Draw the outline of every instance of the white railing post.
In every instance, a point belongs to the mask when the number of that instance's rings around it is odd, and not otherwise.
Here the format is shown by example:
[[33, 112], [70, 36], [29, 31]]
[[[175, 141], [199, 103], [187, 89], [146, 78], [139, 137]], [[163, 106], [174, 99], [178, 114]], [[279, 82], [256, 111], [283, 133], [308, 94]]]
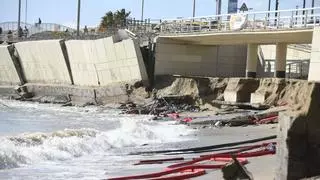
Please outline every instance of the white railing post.
[[210, 17], [209, 21], [208, 26], [209, 24], [209, 31], [211, 31], [211, 23], [212, 21]]
[[266, 29], [269, 24], [269, 19], [267, 15], [267, 13], [265, 17], [265, 22], [264, 29]]
[[293, 28], [294, 22], [294, 13], [296, 12], [292, 11], [291, 16], [290, 24], [290, 28]]
[[194, 32], [194, 17], [191, 22], [191, 32]]
[[255, 29], [256, 23], [256, 14], [254, 14], [253, 19], [253, 29]]
[[305, 11], [305, 15], [304, 26], [305, 28], [307, 26], [307, 22], [308, 20], [307, 19], [308, 15], [308, 11]]
[[277, 15], [277, 21], [276, 28], [278, 29], [279, 28], [280, 20], [280, 12], [278, 12]]

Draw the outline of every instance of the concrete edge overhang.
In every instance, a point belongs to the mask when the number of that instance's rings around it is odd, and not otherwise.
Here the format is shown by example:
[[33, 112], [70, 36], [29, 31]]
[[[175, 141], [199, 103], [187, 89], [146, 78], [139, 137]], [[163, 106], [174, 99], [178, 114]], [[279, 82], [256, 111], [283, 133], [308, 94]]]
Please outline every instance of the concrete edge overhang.
[[159, 36], [160, 39], [180, 42], [183, 43], [196, 44], [205, 45], [209, 45], [246, 44], [250, 43], [263, 44], [287, 43], [290, 44], [310, 44], [312, 41], [313, 29], [289, 29], [285, 30], [272, 30], [250, 31], [224, 32], [209, 33], [177, 34], [163, 34]]

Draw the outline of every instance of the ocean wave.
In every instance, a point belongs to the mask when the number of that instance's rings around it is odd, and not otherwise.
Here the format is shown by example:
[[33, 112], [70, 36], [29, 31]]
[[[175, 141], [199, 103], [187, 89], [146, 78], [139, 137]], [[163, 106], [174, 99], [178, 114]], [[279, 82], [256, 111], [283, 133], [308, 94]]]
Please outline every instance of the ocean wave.
[[6, 169], [18, 167], [22, 165], [38, 163], [44, 161], [64, 161], [95, 153], [105, 153], [112, 148], [120, 148], [130, 146], [137, 146], [145, 144], [171, 142], [181, 140], [181, 135], [185, 135], [189, 134], [191, 130], [187, 129], [187, 127], [179, 125], [172, 125], [151, 121], [145, 119], [138, 121], [128, 118], [120, 119], [120, 127], [116, 129], [107, 131], [101, 131], [94, 129], [85, 128], [79, 129], [66, 129], [50, 133], [38, 133], [22, 134], [18, 136], [4, 137], [0, 138], [1, 143], [0, 150], [0, 169]]

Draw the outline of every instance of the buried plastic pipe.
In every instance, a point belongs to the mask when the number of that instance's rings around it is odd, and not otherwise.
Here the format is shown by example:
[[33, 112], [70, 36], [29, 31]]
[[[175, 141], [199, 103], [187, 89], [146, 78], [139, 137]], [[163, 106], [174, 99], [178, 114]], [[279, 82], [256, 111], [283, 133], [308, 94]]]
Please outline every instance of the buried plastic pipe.
[[[169, 169], [169, 168], [163, 171], [155, 173], [152, 173], [140, 175], [127, 176], [114, 178], [109, 178], [109, 180], [119, 180], [140, 179], [147, 179], [154, 178], [158, 180], [179, 179], [184, 179], [204, 175], [205, 173], [204, 169], [219, 169], [225, 166], [227, 164], [225, 163], [223, 164], [208, 165], [206, 164], [199, 164], [181, 167], [173, 169]], [[214, 161], [218, 161], [227, 162], [232, 161], [232, 158], [228, 158], [220, 157], [222, 158], [218, 158], [214, 159], [212, 158], [209, 160]], [[247, 159], [241, 158], [237, 158], [242, 165], [244, 165], [248, 163]], [[181, 175], [173, 176], [167, 176], [173, 174], [178, 173], [180, 173], [193, 172], [195, 171], [196, 173], [192, 173]], [[197, 174], [197, 170], [203, 172], [198, 174]], [[166, 176], [168, 177], [160, 177], [162, 176]]]
[[131, 153], [128, 155], [132, 155], [149, 154], [158, 154], [163, 153], [180, 152], [186, 152], [197, 151], [210, 150], [222, 148], [227, 147], [238, 146], [238, 145], [254, 143], [269, 140], [278, 138], [276, 137], [278, 136], [274, 135], [272, 136], [271, 136], [255, 139], [243, 141], [234, 142], [230, 143], [221, 144], [209, 146], [200, 147], [192, 148], [181, 149], [169, 150], [150, 151], [146, 151]]
[[[168, 166], [169, 169], [174, 168], [176, 168], [191, 165], [204, 161], [205, 161], [216, 158], [232, 158], [232, 154], [233, 154], [238, 158], [259, 157], [257, 156], [271, 155], [275, 154], [275, 151], [273, 150], [266, 150], [267, 149], [258, 151], [253, 152], [241, 153], [236, 153], [235, 151], [223, 153], [208, 155], [201, 156], [198, 158], [193, 159], [193, 160], [175, 164]], [[245, 151], [259, 148], [261, 147], [254, 147], [256, 148], [246, 149], [242, 149]]]

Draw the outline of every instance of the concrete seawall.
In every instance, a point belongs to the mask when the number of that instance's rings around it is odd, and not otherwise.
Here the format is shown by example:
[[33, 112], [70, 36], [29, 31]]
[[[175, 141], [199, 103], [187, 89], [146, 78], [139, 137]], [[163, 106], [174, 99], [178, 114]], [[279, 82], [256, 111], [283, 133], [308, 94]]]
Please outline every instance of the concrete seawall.
[[68, 84], [68, 85], [72, 84], [71, 77], [68, 70], [67, 63], [62, 51], [61, 44], [63, 40], [47, 40], [43, 41], [35, 41], [21, 42], [14, 44], [15, 47], [19, 55], [23, 73], [25, 75], [27, 83], [35, 83], [58, 84]]
[[147, 81], [148, 79], [142, 57], [141, 52], [137, 51], [137, 45], [134, 41], [130, 39], [115, 43], [114, 44], [112, 36], [104, 39], [92, 40], [76, 40], [66, 41], [66, 47], [68, 52], [74, 84], [81, 86], [103, 86], [117, 82], [125, 82], [135, 80], [142, 80]]
[[[42, 102], [54, 102], [61, 103], [69, 101], [78, 102], [81, 104], [89, 103], [102, 104], [100, 103], [124, 102], [128, 100], [128, 88], [141, 81], [140, 85], [148, 86], [149, 81], [140, 47], [135, 40], [129, 39], [115, 42], [113, 37], [95, 40], [72, 40], [68, 41], [60, 40], [50, 40], [21, 42], [8, 46], [0, 46], [0, 95], [11, 96], [16, 97], [18, 92], [23, 98], [29, 91], [28, 98], [33, 95], [35, 100]], [[22, 87], [18, 90], [14, 88], [17, 85]]]
[[9, 85], [7, 86], [21, 85], [22, 83], [16, 68], [13, 60], [10, 53], [9, 48], [12, 48], [12, 46], [8, 46], [5, 45], [1, 46], [0, 47], [0, 85]]

